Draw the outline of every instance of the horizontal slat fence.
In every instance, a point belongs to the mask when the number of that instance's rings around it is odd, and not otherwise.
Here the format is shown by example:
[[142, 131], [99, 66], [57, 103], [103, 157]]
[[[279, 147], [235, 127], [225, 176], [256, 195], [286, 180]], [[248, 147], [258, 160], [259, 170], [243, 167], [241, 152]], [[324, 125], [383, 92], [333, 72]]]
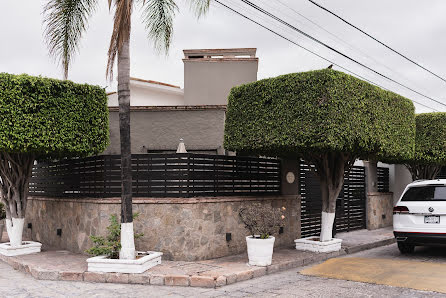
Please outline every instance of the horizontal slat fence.
[[379, 167], [377, 168], [378, 184], [378, 192], [389, 192], [389, 168]]
[[[350, 173], [345, 175], [344, 182], [344, 186], [338, 198], [336, 206], [336, 213], [335, 226], [336, 232], [344, 232], [366, 228], [365, 183], [365, 171], [364, 167], [360, 167], [354, 166], [350, 171]], [[322, 203], [319, 179], [318, 179], [314, 170], [314, 166], [303, 163], [301, 163], [300, 170], [300, 188], [302, 199], [301, 208], [301, 227], [302, 237], [314, 236], [320, 234], [321, 224]]]
[[[259, 195], [273, 195], [280, 194], [280, 160], [276, 159], [184, 153], [185, 154], [148, 154], [132, 155], [133, 197], [187, 197], [210, 196]], [[59, 197], [91, 197], [95, 198], [114, 197], [119, 197], [121, 193], [120, 160], [120, 155], [102, 155], [94, 157], [54, 161], [40, 162], [35, 165], [30, 183], [30, 194], [36, 196]]]

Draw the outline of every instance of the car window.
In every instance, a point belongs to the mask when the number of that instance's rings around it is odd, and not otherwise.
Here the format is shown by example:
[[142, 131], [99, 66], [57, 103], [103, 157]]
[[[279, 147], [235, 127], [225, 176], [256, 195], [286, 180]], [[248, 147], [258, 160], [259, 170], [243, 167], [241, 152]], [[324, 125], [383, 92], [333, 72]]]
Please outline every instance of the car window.
[[403, 196], [401, 201], [446, 201], [446, 186], [442, 185], [429, 185], [425, 186], [417, 186], [409, 188]]

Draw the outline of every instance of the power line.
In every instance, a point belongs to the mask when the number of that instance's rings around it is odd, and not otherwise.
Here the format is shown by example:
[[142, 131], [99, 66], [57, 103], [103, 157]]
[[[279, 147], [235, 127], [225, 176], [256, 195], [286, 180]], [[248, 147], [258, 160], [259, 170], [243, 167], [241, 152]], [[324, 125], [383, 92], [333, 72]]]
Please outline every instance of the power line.
[[[391, 91], [386, 88], [378, 84], [373, 82], [362, 76], [336, 63], [331, 60], [324, 57], [288, 38], [281, 34], [269, 28], [262, 24], [247, 16], [227, 5], [223, 3], [218, 0], [213, 0], [217, 3], [231, 11], [236, 14], [256, 24], [272, 33], [293, 44], [318, 57], [344, 70], [356, 76], [361, 79], [379, 87], [386, 90]], [[426, 108], [430, 109], [434, 111], [439, 111], [436, 109], [431, 107], [417, 101], [411, 100], [415, 103]]]
[[446, 104], [422, 93], [395, 80], [385, 75], [362, 63], [356, 60], [334, 48], [329, 45], [306, 33], [271, 13], [260, 7], [248, 0], [239, 0], [246, 4], [277, 21], [310, 39], [323, 46], [338, 54], [347, 59], [357, 64], [390, 81], [415, 93], [431, 100], [437, 103], [446, 107]]
[[426, 71], [445, 82], [446, 82], [446, 79], [435, 73], [418, 63], [401, 53], [384, 43], [379, 40], [356, 26], [330, 10], [317, 3], [312, 0], [308, 0], [308, 1], [332, 15], [339, 19], [350, 26], [372, 39], [393, 52], [402, 57], [410, 62]]
[[[373, 62], [382, 66], [392, 73], [396, 75], [405, 79], [406, 83], [414, 84], [413, 82], [402, 74], [396, 71], [390, 67], [379, 61], [357, 47], [351, 44], [335, 34], [326, 29], [322, 26], [317, 23], [304, 15], [292, 7], [288, 5], [281, 0], [275, 0], [289, 10], [293, 12], [309, 22], [321, 30], [325, 32], [351, 49], [358, 52], [364, 57], [371, 60]], [[269, 0], [264, 0], [264, 4], [271, 8], [273, 7], [266, 2]], [[421, 86], [416, 86], [419, 87]]]

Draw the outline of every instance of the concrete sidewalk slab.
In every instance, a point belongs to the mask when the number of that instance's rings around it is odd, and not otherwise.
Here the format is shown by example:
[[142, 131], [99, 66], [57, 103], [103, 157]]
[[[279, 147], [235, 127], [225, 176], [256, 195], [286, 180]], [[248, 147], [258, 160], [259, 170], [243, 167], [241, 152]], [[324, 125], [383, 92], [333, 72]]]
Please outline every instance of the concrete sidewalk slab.
[[344, 239], [342, 251], [330, 253], [317, 253], [298, 251], [291, 247], [275, 249], [274, 252], [272, 265], [265, 267], [248, 266], [247, 254], [243, 254], [209, 260], [192, 262], [174, 261], [164, 261], [159, 265], [141, 274], [124, 274], [87, 272], [86, 255], [74, 254], [67, 251], [55, 250], [44, 250], [39, 254], [11, 257], [0, 256], [0, 259], [9, 264], [15, 269], [29, 273], [37, 279], [80, 281], [114, 283], [147, 284], [157, 285], [203, 287], [212, 288], [219, 287], [277, 272], [320, 262], [335, 257], [362, 250], [389, 244], [395, 242], [390, 228], [373, 231], [362, 230], [349, 233], [337, 234], [338, 238]]

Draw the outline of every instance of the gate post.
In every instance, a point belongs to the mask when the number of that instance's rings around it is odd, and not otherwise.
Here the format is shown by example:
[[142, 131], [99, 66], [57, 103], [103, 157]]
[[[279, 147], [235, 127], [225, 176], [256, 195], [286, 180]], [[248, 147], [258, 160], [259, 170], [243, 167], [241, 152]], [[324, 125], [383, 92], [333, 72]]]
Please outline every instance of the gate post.
[[378, 186], [377, 163], [376, 161], [371, 160], [369, 161], [364, 161], [366, 172], [366, 226], [368, 230], [373, 230], [389, 226], [391, 226], [393, 222], [393, 217], [392, 213], [393, 207], [393, 193], [388, 193], [378, 192]]
[[301, 238], [301, 207], [300, 184], [300, 161], [298, 158], [294, 159], [287, 159], [283, 158], [281, 161], [281, 196], [293, 202], [289, 205], [293, 207], [292, 208], [289, 213], [291, 217], [296, 218], [290, 221], [297, 223], [293, 226], [290, 226], [289, 229], [291, 229], [290, 234], [293, 235], [294, 239], [298, 239]]

